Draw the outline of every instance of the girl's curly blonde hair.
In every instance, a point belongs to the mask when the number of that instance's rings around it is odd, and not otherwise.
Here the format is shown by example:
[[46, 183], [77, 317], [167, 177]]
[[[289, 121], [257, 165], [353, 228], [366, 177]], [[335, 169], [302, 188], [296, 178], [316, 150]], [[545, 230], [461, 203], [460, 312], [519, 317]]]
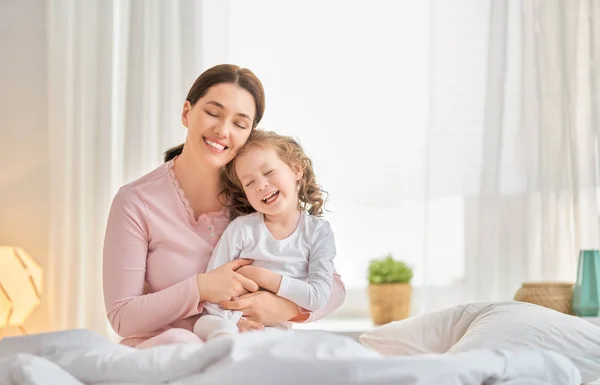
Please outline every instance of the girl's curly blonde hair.
[[[323, 214], [324, 202], [323, 191], [317, 183], [311, 160], [307, 156], [299, 143], [294, 139], [288, 136], [284, 136], [271, 131], [254, 130], [243, 147], [238, 152], [238, 156], [243, 154], [250, 149], [258, 147], [267, 148], [274, 148], [279, 158], [292, 168], [300, 166], [302, 173], [302, 177], [298, 182], [298, 189], [299, 207], [312, 215], [319, 216]], [[221, 194], [224, 206], [228, 208], [231, 220], [256, 211], [250, 204], [246, 197], [242, 186], [235, 172], [235, 158], [221, 170], [221, 178], [224, 188]]]

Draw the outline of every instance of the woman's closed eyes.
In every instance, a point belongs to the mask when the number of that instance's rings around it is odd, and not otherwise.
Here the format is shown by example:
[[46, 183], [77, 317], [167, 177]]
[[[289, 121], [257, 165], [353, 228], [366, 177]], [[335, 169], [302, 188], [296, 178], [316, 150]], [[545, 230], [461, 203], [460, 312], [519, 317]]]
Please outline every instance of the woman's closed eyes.
[[[242, 123], [238, 122], [234, 122], [234, 124], [238, 127], [242, 129], [247, 129], [247, 125], [243, 122]], [[206, 114], [212, 117], [219, 118], [219, 115], [216, 113], [211, 111], [205, 110]]]

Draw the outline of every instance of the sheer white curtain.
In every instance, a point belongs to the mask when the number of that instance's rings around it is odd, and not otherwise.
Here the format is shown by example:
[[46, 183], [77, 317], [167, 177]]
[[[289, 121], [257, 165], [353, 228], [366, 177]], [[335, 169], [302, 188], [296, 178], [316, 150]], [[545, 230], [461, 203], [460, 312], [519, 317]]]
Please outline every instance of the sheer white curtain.
[[454, 296], [437, 291], [426, 285], [420, 304], [421, 310], [430, 310], [456, 302], [510, 300], [522, 282], [529, 280], [551, 280], [574, 281], [576, 277], [577, 255], [579, 248], [600, 247], [599, 236], [597, 192], [598, 186], [598, 116], [600, 104], [597, 72], [600, 44], [598, 3], [583, 1], [555, 1], [515, 0], [499, 2], [433, 0], [431, 4], [430, 119], [428, 139], [425, 198], [429, 225], [424, 228], [427, 248], [423, 255], [428, 276], [432, 270], [442, 274], [443, 265], [432, 262], [441, 256], [433, 251], [438, 240], [432, 230], [438, 221], [432, 217], [435, 201], [456, 197], [463, 203], [461, 215], [465, 268], [463, 277], [454, 288]]
[[338, 314], [367, 315], [366, 270], [369, 259], [391, 252], [415, 266], [414, 314], [470, 301], [511, 299], [523, 279], [574, 280], [577, 249], [598, 246], [598, 149], [600, 9], [596, 2], [514, 0], [499, 2], [475, 0], [385, 1], [307, 1], [297, 4], [273, 0], [183, 1], [50, 0], [48, 4], [49, 52], [49, 122], [51, 142], [51, 252], [48, 278], [51, 318], [56, 329], [83, 327], [106, 333], [100, 274], [102, 242], [107, 211], [116, 188], [160, 164], [162, 150], [183, 140], [185, 132], [179, 121], [181, 104], [192, 81], [205, 68], [223, 61], [249, 67], [264, 81], [268, 103], [262, 127], [298, 137], [314, 161], [317, 176], [330, 195], [327, 217], [335, 229], [339, 254], [336, 264], [348, 288], [348, 299]]
[[600, 45], [598, 3], [583, 1], [568, 1], [564, 2], [523, 0], [523, 1], [491, 2], [485, 104], [479, 190], [469, 203], [473, 225], [471, 243], [471, 285], [477, 292], [476, 300], [496, 300], [509, 298], [523, 280], [575, 280], [578, 249], [599, 247], [600, 229], [598, 223], [598, 115], [600, 104], [597, 74]]
[[390, 252], [415, 266], [415, 314], [470, 301], [511, 299], [523, 280], [574, 280], [579, 247], [598, 247], [597, 173], [598, 87], [598, 6], [595, 2], [443, 0], [415, 1], [305, 1], [294, 6], [271, 0], [252, 1], [229, 0], [228, 60], [253, 68], [265, 83], [269, 102], [262, 127], [298, 137], [315, 162], [316, 174], [330, 194], [328, 218], [335, 229], [339, 255], [336, 263], [349, 289], [348, 299], [338, 314], [366, 315], [366, 266], [370, 259]]
[[52, 328], [59, 329], [84, 327], [103, 333], [108, 331], [104, 309], [101, 280], [102, 246], [107, 214], [112, 198], [119, 187], [159, 165], [164, 151], [170, 146], [181, 143], [186, 135], [178, 117], [189, 86], [211, 60], [221, 61], [219, 46], [205, 46], [200, 28], [203, 18], [214, 18], [214, 9], [203, 7], [203, 3], [194, 1], [122, 0], [49, 0], [48, 5], [48, 39], [49, 117], [51, 168], [51, 239], [48, 275], [48, 296]]

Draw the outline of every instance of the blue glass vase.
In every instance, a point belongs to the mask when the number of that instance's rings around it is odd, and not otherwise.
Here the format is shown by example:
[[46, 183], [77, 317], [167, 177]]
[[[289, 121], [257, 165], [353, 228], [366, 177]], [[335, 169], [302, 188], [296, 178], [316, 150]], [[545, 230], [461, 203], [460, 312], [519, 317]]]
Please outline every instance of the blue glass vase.
[[572, 305], [573, 311], [577, 316], [584, 317], [597, 317], [600, 313], [600, 250], [580, 250], [579, 257], [577, 279], [573, 291]]

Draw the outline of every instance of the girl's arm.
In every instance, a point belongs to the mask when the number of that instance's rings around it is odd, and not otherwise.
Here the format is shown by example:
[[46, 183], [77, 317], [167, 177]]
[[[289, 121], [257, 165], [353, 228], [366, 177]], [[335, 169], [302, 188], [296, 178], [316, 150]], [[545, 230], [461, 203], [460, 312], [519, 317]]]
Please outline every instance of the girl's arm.
[[111, 326], [119, 336], [125, 337], [159, 330], [180, 319], [199, 314], [202, 308], [196, 281], [196, 274], [192, 274], [186, 279], [160, 291], [144, 295], [144, 288], [149, 237], [149, 230], [147, 224], [147, 212], [144, 204], [132, 187], [119, 190], [112, 203], [108, 218], [103, 251], [103, 286], [106, 309]]
[[328, 315], [342, 305], [345, 300], [346, 293], [345, 286], [338, 273], [333, 273], [333, 283], [331, 293], [327, 302], [324, 307], [313, 312], [308, 311], [307, 309], [299, 308], [299, 315], [290, 321], [296, 322], [314, 322]]
[[329, 223], [325, 222], [317, 231], [315, 238], [312, 242], [309, 256], [308, 275], [306, 280], [297, 279], [283, 276], [265, 268], [250, 266], [243, 267], [239, 273], [256, 282], [260, 286], [283, 298], [290, 300], [302, 308], [314, 311], [322, 308], [327, 302], [331, 294], [334, 268], [333, 260], [336, 253], [334, 236]]
[[[331, 262], [331, 268], [333, 268], [331, 290], [325, 305], [318, 310], [312, 311], [297, 305], [290, 300], [271, 294], [278, 292], [282, 277], [269, 271], [262, 278], [254, 266], [246, 266], [238, 270], [243, 276], [248, 273], [247, 277], [255, 281], [262, 287], [273, 293], [261, 292], [256, 295], [243, 296], [240, 300], [224, 302], [220, 305], [231, 309], [244, 310], [244, 315], [249, 315], [265, 325], [279, 323], [284, 321], [303, 322], [312, 322], [320, 319], [331, 313], [342, 305], [346, 297], [345, 286], [340, 276], [335, 270]], [[331, 229], [328, 224], [325, 229], [317, 239], [322, 242], [312, 242], [316, 246], [320, 246], [316, 250], [324, 255], [335, 255], [335, 248], [330, 247], [334, 244]]]
[[333, 282], [334, 264], [333, 260], [336, 254], [335, 240], [333, 232], [328, 222], [324, 220], [322, 224], [317, 230], [312, 241], [309, 256], [308, 275], [306, 281], [285, 276], [281, 277], [281, 283], [277, 295], [292, 301], [302, 308], [311, 311], [316, 311], [324, 307], [327, 303], [332, 291]]

